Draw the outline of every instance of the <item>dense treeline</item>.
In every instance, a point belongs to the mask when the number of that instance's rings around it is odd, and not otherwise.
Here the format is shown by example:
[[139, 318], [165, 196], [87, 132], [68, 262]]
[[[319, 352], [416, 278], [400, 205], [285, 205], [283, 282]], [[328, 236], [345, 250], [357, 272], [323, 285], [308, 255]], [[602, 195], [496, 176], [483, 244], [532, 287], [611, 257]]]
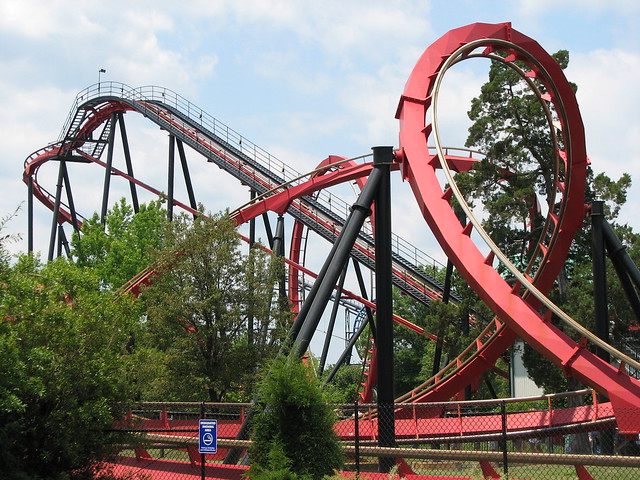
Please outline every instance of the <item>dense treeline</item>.
[[[90, 478], [99, 474], [100, 461], [118, 441], [107, 430], [128, 411], [134, 400], [248, 401], [255, 393], [260, 366], [274, 356], [287, 332], [291, 308], [273, 295], [275, 285], [283, 271], [283, 262], [257, 248], [242, 254], [234, 224], [223, 214], [194, 219], [180, 217], [170, 224], [160, 201], [143, 206], [137, 215], [122, 201], [115, 205], [102, 225], [97, 215], [85, 222], [82, 237], [76, 235], [72, 242], [72, 257], [43, 264], [36, 256], [22, 255], [12, 260], [6, 250], [6, 237], [0, 245], [0, 362], [2, 366], [0, 386], [0, 468], [7, 479]], [[150, 264], [158, 273], [138, 298], [122, 292], [121, 285]]]
[[107, 432], [114, 420], [124, 414], [132, 395], [125, 345], [139, 328], [139, 317], [132, 299], [124, 298], [115, 303], [113, 292], [100, 287], [100, 279], [94, 270], [76, 266], [72, 261], [61, 259], [45, 264], [30, 256], [22, 256], [11, 262], [3, 244], [0, 248], [0, 435], [0, 470], [5, 479], [32, 479], [93, 478], [99, 471], [99, 461], [119, 439]]

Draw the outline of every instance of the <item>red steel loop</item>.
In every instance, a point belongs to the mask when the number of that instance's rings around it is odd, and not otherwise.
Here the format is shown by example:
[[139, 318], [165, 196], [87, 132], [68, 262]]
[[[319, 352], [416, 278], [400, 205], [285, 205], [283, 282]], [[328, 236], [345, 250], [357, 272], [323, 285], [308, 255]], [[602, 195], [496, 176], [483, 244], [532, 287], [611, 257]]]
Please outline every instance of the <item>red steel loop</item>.
[[[421, 212], [446, 254], [466, 281], [513, 333], [519, 336], [557, 365], [587, 385], [608, 396], [619, 411], [628, 406], [640, 407], [640, 383], [625, 375], [619, 375], [616, 369], [584, 349], [576, 354], [574, 341], [543, 318], [536, 306], [553, 284], [565, 260], [574, 234], [582, 226], [587, 160], [583, 125], [573, 90], [556, 61], [535, 41], [511, 28], [510, 23], [496, 24], [473, 24], [450, 31], [430, 46], [419, 59], [408, 80], [397, 111], [397, 117], [400, 121], [400, 140], [403, 178], [409, 182]], [[507, 63], [516, 60], [531, 69], [525, 75], [538, 79], [546, 90], [540, 94], [540, 100], [554, 106], [558, 122], [551, 129], [558, 128], [562, 147], [556, 149], [557, 164], [556, 175], [557, 195], [561, 196], [559, 209], [551, 204], [547, 223], [549, 242], [540, 241], [538, 250], [543, 257], [535, 277], [535, 286], [519, 271], [517, 278], [534, 296], [524, 298], [505, 281], [481, 251], [467, 229], [463, 228], [450, 204], [451, 195], [445, 192], [435, 172], [442, 167], [459, 202], [461, 198], [442, 151], [437, 125], [437, 94], [445, 72], [451, 65], [471, 55], [496, 58], [496, 52], [503, 53]], [[622, 429], [640, 431], [640, 427], [627, 418], [618, 426]], [[437, 156], [430, 154], [427, 144], [432, 135], [437, 149]], [[430, 107], [433, 114], [433, 123], [426, 123]], [[480, 234], [490, 247], [494, 243]], [[468, 383], [473, 380], [458, 372]], [[473, 214], [465, 203], [468, 214]]]

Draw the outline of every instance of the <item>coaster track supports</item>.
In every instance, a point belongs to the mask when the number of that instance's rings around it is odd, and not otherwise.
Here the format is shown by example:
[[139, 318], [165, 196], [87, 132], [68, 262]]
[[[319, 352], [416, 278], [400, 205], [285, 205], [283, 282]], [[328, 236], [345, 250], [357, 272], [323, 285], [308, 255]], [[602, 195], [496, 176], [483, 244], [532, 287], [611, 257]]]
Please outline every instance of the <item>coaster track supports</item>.
[[[191, 208], [194, 210], [198, 210], [197, 204], [195, 199], [195, 195], [191, 179], [183, 143], [179, 138], [176, 138], [176, 144], [178, 151], [188, 196]], [[196, 218], [197, 214], [193, 214], [194, 219]]]
[[[393, 349], [394, 345], [393, 324], [392, 260], [391, 249], [391, 220], [390, 167], [394, 156], [392, 147], [381, 146], [373, 148], [374, 171], [381, 171], [379, 183], [374, 200], [375, 212], [375, 240], [376, 256], [375, 260], [376, 268], [376, 319], [378, 363], [378, 398], [379, 418], [378, 429], [379, 447], [395, 447], [394, 386]], [[387, 474], [396, 462], [393, 458], [381, 457], [379, 461], [379, 471]]]
[[[361, 323], [357, 331], [352, 333], [343, 352], [339, 357], [331, 371], [324, 381], [325, 384], [331, 382], [338, 370], [344, 363], [348, 364], [354, 346], [358, 339], [367, 327], [369, 325], [374, 339], [375, 337], [375, 325], [371, 308], [365, 305], [365, 318]], [[368, 300], [367, 292], [359, 262], [355, 259], [352, 259], [353, 267], [361, 292], [360, 294], [363, 299]]]
[[361, 323], [357, 331], [354, 332], [349, 341], [343, 352], [336, 362], [331, 372], [328, 374], [323, 383], [325, 385], [331, 382], [335, 375], [339, 369], [347, 360], [350, 356], [353, 348], [356, 342], [362, 333], [368, 325], [373, 323], [370, 319], [370, 315], [367, 315], [365, 319]]
[[34, 248], [33, 241], [33, 208], [34, 202], [33, 183], [33, 179], [30, 175], [27, 180], [28, 197], [27, 202], [27, 214], [28, 218], [27, 235], [27, 249], [28, 253], [32, 253]]
[[605, 220], [602, 226], [602, 230], [607, 251], [622, 285], [631, 306], [638, 321], [640, 321], [640, 300], [637, 289], [640, 289], [640, 271], [637, 266], [629, 255], [625, 247], [617, 236], [610, 224]]
[[343, 288], [346, 277], [348, 262], [344, 267], [341, 274], [334, 299], [332, 310], [328, 325], [322, 352], [318, 368], [318, 376], [322, 375], [326, 362], [337, 315]]
[[109, 121], [109, 128], [107, 158], [105, 169], [102, 201], [100, 221], [103, 225], [105, 224], [108, 206], [108, 202], [112, 167], [113, 161], [114, 146], [115, 128], [114, 129], [117, 114], [113, 113]]
[[302, 357], [305, 353], [308, 347], [343, 268], [350, 256], [352, 248], [366, 218], [372, 213], [371, 206], [376, 195], [379, 184], [384, 173], [380, 168], [374, 168], [357, 200], [353, 205], [351, 211], [320, 272], [290, 331], [290, 336], [295, 339], [292, 354]]
[[[446, 331], [445, 325], [441, 325], [437, 333], [437, 338], [432, 369], [432, 376], [435, 377], [440, 370], [441, 366], [442, 351], [444, 342], [444, 338]], [[451, 280], [453, 272], [453, 263], [448, 259], [446, 267], [444, 287], [442, 297], [442, 303], [449, 303], [451, 288]]]
[[174, 192], [175, 168], [175, 150], [176, 136], [169, 134], [168, 170], [167, 201], [167, 217], [169, 221], [173, 220]]
[[[124, 116], [122, 112], [118, 112], [117, 115], [123, 147], [123, 151], [127, 170], [127, 175], [132, 178], [136, 178], [134, 176], [132, 162], [126, 129], [124, 121]], [[137, 194], [136, 184], [130, 180], [129, 183], [133, 208], [136, 215], [139, 211], [139, 202]]]
[[64, 159], [60, 157], [60, 162], [56, 187], [55, 201], [53, 210], [51, 230], [48, 257], [48, 261], [52, 261], [54, 257], [54, 253], [58, 227], [58, 216], [60, 209], [62, 190], [66, 165]]
[[[606, 266], [605, 245], [603, 233], [604, 211], [604, 201], [594, 201], [591, 206], [591, 216], [592, 226], [591, 230], [594, 295], [595, 325], [595, 332], [597, 336], [605, 342], [609, 343], [609, 324], [607, 298], [607, 289]], [[598, 356], [607, 362], [611, 361], [609, 353], [597, 346], [596, 351]]]

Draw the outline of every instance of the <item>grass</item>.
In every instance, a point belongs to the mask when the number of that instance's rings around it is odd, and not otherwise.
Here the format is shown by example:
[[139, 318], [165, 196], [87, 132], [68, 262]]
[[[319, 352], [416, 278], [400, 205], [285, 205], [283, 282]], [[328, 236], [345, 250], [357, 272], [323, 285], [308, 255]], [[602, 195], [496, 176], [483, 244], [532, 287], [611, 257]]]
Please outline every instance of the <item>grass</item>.
[[[503, 480], [513, 479], [548, 480], [566, 480], [579, 478], [573, 466], [557, 465], [542, 465], [510, 464], [508, 470], [508, 475], [505, 475], [501, 466], [493, 464], [494, 468]], [[468, 462], [412, 462], [415, 473], [423, 475], [439, 475], [444, 477], [453, 475], [468, 476], [474, 479], [483, 480], [482, 472], [478, 463]], [[586, 470], [596, 479], [635, 480], [640, 478], [640, 468], [606, 467], [589, 466]]]
[[[579, 480], [574, 466], [518, 464], [509, 464], [508, 475], [505, 475], [501, 465], [491, 464], [503, 480], [525, 479], [530, 480]], [[417, 475], [438, 475], [443, 477], [456, 475], [470, 477], [475, 480], [484, 480], [480, 466], [477, 462], [435, 461], [408, 461]], [[587, 471], [596, 479], [636, 480], [640, 478], [640, 468], [607, 467], [588, 466]], [[149, 448], [148, 452], [153, 458], [189, 462], [189, 457], [185, 451], [170, 449]], [[365, 466], [370, 464], [377, 468], [377, 458], [361, 457], [363, 471], [369, 469]], [[120, 454], [125, 456], [135, 456], [133, 450], [125, 449]]]

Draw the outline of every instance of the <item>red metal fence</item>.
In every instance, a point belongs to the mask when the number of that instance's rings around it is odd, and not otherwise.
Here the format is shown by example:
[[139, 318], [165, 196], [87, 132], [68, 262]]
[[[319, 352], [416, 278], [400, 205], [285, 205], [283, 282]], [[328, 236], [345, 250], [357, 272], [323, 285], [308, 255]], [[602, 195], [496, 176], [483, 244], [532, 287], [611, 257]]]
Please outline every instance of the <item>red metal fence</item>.
[[[640, 443], [637, 436], [619, 435], [610, 402], [598, 402], [597, 397], [583, 391], [578, 394], [539, 397], [516, 402], [506, 400], [395, 405], [393, 423], [396, 433], [394, 446], [379, 447], [378, 442], [378, 424], [386, 419], [380, 419], [376, 405], [344, 405], [334, 407], [338, 417], [334, 429], [344, 446], [346, 462], [343, 468], [346, 477], [355, 472], [365, 476], [378, 471], [380, 458], [395, 458], [393, 473], [409, 479], [545, 479], [640, 479]], [[236, 438], [251, 408], [249, 404], [174, 403], [146, 403], [138, 406], [115, 428], [133, 433], [128, 444], [119, 446], [119, 451], [105, 463], [115, 474], [131, 478], [178, 480], [205, 478], [240, 479], [246, 472], [250, 460], [245, 452], [251, 441]], [[217, 454], [199, 454], [198, 422], [200, 418], [217, 419]], [[224, 465], [230, 449], [238, 450], [241, 465]], [[632, 411], [627, 416], [640, 415], [640, 411]]]

